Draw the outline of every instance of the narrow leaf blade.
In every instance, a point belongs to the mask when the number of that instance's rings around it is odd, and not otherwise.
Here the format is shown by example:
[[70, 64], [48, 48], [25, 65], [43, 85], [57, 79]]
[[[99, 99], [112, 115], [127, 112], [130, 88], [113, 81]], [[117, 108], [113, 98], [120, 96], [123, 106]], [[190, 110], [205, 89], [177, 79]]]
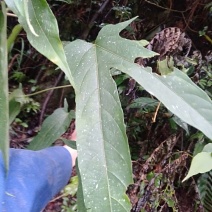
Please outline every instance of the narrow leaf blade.
[[74, 117], [74, 115], [73, 111], [69, 112], [69, 113], [63, 108], [57, 108], [52, 115], [48, 116], [43, 123], [41, 130], [38, 134], [30, 143], [28, 147], [28, 149], [35, 150], [39, 150], [48, 147], [66, 131], [71, 121]]
[[150, 93], [156, 97], [173, 113], [185, 122], [194, 127], [200, 130], [207, 136], [212, 140], [212, 102], [205, 92], [192, 82], [187, 75], [175, 68], [171, 74], [164, 76], [160, 76], [154, 73], [151, 73], [151, 70], [147, 68], [136, 67], [132, 68], [132, 65], [130, 69], [125, 69], [125, 72], [135, 79], [139, 83]]
[[6, 164], [6, 168], [8, 168], [9, 160], [9, 155], [8, 157], [9, 151], [9, 111], [8, 82], [7, 58], [7, 41], [6, 43], [7, 38], [6, 25], [7, 27], [6, 16], [6, 10], [4, 2], [1, 1], [0, 20], [0, 136], [0, 149], [2, 150], [5, 164]]

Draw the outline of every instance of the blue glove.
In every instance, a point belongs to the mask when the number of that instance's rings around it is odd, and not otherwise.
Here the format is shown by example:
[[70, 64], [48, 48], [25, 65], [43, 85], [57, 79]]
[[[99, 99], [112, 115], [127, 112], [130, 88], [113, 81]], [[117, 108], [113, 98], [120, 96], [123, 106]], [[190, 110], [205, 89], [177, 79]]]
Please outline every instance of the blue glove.
[[17, 149], [10, 149], [10, 157], [9, 170], [7, 174], [4, 172], [4, 168], [1, 151], [0, 154], [0, 212], [40, 212], [55, 195], [66, 185], [70, 178], [71, 174], [72, 166], [71, 155], [65, 148], [61, 147], [51, 147], [46, 149], [38, 151], [25, 150]]

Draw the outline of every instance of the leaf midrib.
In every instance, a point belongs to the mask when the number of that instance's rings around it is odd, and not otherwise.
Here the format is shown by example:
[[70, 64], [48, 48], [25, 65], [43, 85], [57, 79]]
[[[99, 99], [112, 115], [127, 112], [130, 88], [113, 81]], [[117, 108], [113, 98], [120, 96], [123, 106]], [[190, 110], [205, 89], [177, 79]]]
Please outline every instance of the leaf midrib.
[[102, 121], [101, 104], [101, 95], [100, 84], [99, 75], [98, 71], [100, 70], [99, 67], [98, 60], [97, 47], [94, 47], [95, 53], [95, 57], [94, 57], [96, 60], [95, 67], [97, 83], [98, 96], [99, 112], [100, 123], [102, 138], [102, 142], [104, 147], [103, 150], [104, 150], [103, 152], [105, 164], [106, 165], [105, 168], [107, 184], [107, 188], [108, 192], [110, 207], [111, 212], [113, 211], [112, 209], [111, 194], [109, 186], [109, 179], [107, 167], [108, 167], [107, 161], [105, 153], [105, 148], [103, 128]]

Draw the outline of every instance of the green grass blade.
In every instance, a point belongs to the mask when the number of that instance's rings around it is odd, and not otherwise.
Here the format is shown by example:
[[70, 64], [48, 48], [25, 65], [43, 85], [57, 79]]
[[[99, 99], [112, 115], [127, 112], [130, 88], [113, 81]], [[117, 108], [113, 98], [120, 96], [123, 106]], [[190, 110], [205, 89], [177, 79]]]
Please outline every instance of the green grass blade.
[[10, 52], [15, 41], [17, 37], [21, 31], [22, 30], [22, 26], [19, 24], [17, 24], [13, 29], [7, 40], [7, 47], [9, 52]]

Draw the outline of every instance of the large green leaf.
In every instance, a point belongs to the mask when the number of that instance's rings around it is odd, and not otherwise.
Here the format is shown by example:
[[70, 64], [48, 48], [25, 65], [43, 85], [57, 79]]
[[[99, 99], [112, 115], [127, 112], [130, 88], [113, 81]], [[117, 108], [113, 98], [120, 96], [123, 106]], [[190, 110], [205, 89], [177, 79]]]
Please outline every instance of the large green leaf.
[[0, 149], [2, 150], [6, 166], [7, 167], [8, 167], [9, 157], [8, 158], [9, 140], [9, 118], [8, 89], [8, 80], [7, 59], [7, 47], [6, 20], [6, 10], [4, 2], [1, 1], [0, 20]]
[[45, 0], [5, 0], [8, 6], [18, 17], [19, 22], [27, 33], [27, 37], [32, 46], [54, 63], [60, 67], [65, 73], [70, 81], [70, 82], [74, 87], [74, 83], [72, 78], [71, 73], [67, 64], [65, 55], [62, 44], [59, 38], [59, 34], [58, 27], [56, 19], [53, 14]]
[[[119, 38], [111, 42], [109, 37], [108, 42], [104, 42], [103, 37], [98, 37], [95, 43], [93, 44], [78, 40], [67, 45], [65, 49], [75, 83], [76, 101], [76, 120], [77, 134], [78, 163], [81, 176], [84, 199], [86, 207], [89, 211], [113, 211], [129, 212], [131, 207], [128, 199], [125, 193], [127, 187], [132, 181], [132, 176], [131, 163], [128, 145], [123, 118], [123, 114], [117, 91], [116, 85], [110, 74], [110, 69], [113, 65], [112, 63], [114, 54], [110, 49], [111, 47], [118, 48], [122, 48], [120, 58], [124, 57], [127, 61], [129, 57], [133, 59], [136, 56], [132, 54], [125, 55], [125, 48], [130, 48], [130, 41], [126, 40], [127, 45]], [[152, 56], [155, 54], [139, 46], [139, 50], [148, 56]], [[122, 28], [128, 25], [132, 20], [122, 24]], [[106, 28], [109, 32], [115, 28], [110, 26]], [[102, 47], [105, 44], [109, 46]], [[116, 61], [119, 63], [120, 59]]]
[[117, 92], [116, 86], [111, 77], [108, 68], [106, 58], [103, 58], [101, 52], [102, 50], [95, 45], [78, 40], [66, 46], [67, 57], [70, 58], [70, 67], [73, 71], [72, 73], [75, 82], [76, 102], [76, 120], [77, 134], [78, 164], [81, 175], [82, 185], [86, 208], [90, 211], [130, 211], [130, 206], [129, 201], [125, 193], [127, 186], [132, 182], [130, 157], [123, 119], [123, 115]]
[[101, 30], [94, 44], [88, 43], [78, 40], [71, 43], [66, 46], [66, 50], [69, 63], [76, 86], [76, 111], [78, 140], [79, 168], [82, 179], [82, 183], [86, 207], [92, 211], [129, 211], [129, 205], [124, 196], [124, 192], [127, 186], [131, 181], [130, 173], [131, 171], [129, 154], [122, 113], [116, 87], [110, 73], [110, 67], [118, 69], [128, 74], [141, 84], [147, 91], [154, 95], [172, 112], [184, 121], [204, 132], [208, 137], [212, 138], [212, 104], [208, 96], [200, 89], [183, 73], [176, 69], [170, 75], [160, 76], [152, 72], [149, 67], [145, 68], [134, 63], [135, 58], [140, 57], [144, 58], [154, 56], [154, 53], [149, 51], [141, 46], [140, 42], [127, 40], [119, 36], [120, 31], [126, 27], [132, 20], [115, 25], [108, 25]]

